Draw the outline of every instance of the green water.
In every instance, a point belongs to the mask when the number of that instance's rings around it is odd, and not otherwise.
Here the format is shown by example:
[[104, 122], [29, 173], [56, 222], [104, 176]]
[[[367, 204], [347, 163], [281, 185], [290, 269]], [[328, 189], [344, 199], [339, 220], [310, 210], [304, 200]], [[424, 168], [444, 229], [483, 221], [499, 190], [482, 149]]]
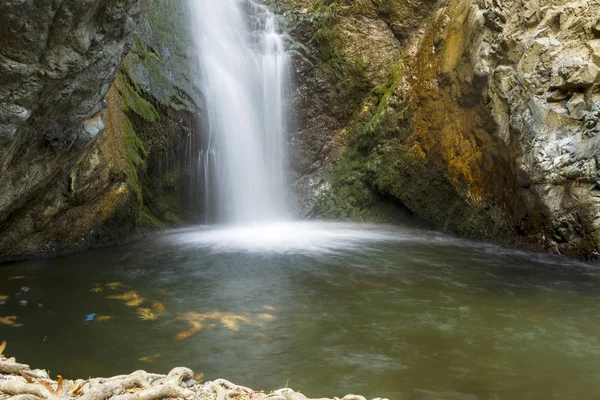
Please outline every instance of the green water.
[[[418, 229], [324, 224], [307, 224], [254, 231], [191, 229], [156, 236], [125, 248], [89, 252], [55, 259], [7, 265], [0, 269], [0, 295], [10, 296], [0, 307], [0, 316], [16, 316], [20, 327], [0, 325], [0, 339], [8, 342], [6, 354], [28, 364], [71, 378], [128, 373], [138, 368], [165, 373], [175, 366], [186, 365], [209, 380], [222, 377], [237, 383], [266, 391], [287, 385], [315, 397], [353, 393], [399, 399], [600, 399], [600, 270], [595, 267], [558, 258], [515, 252], [492, 246], [461, 241]], [[154, 301], [162, 303], [164, 310], [155, 303], [154, 320], [140, 320], [137, 308], [151, 308]], [[109, 298], [135, 291], [134, 306], [126, 306], [127, 301]], [[115, 281], [125, 286], [113, 289], [105, 285]], [[86, 315], [96, 313], [95, 321], [85, 322]]]

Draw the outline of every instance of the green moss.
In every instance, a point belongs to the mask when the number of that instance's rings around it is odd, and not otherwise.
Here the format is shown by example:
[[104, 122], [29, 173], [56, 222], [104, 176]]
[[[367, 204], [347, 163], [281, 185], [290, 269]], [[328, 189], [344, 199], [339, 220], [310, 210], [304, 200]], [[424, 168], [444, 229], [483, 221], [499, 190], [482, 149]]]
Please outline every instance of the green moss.
[[124, 103], [125, 111], [132, 112], [139, 116], [147, 122], [155, 122], [159, 120], [159, 114], [155, 107], [150, 102], [143, 98], [141, 94], [130, 84], [130, 79], [127, 79], [125, 72], [119, 72], [123, 75], [122, 84], [118, 88]]
[[181, 170], [179, 167], [175, 167], [172, 169], [164, 174], [162, 181], [165, 186], [173, 186], [180, 180], [181, 176]]
[[[139, 139], [131, 122], [128, 118], [125, 118], [123, 129], [124, 135], [124, 145], [126, 160], [126, 166], [127, 184], [136, 194], [138, 204], [140, 209], [143, 205], [143, 194], [138, 173], [138, 169], [143, 166], [145, 162], [144, 160], [147, 155], [147, 152], [142, 141]], [[139, 215], [139, 209], [137, 213]]]
[[148, 209], [144, 207], [141, 211], [138, 216], [138, 226], [145, 228], [152, 229], [165, 229], [166, 225], [156, 217], [150, 213]]

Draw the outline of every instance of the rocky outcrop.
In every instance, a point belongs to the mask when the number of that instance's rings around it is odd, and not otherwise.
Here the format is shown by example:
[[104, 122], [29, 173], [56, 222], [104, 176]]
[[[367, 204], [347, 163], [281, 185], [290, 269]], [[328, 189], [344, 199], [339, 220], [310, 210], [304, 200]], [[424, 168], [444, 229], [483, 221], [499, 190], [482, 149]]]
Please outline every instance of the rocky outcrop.
[[200, 122], [196, 116], [200, 97], [188, 88], [185, 69], [186, 45], [181, 23], [184, 13], [181, 2], [151, 0], [63, 1], [48, 2], [28, 1], [1, 1], [0, 7], [0, 261], [55, 254], [126, 241], [146, 229], [178, 223], [198, 216], [189, 203], [197, 190], [183, 183], [196, 179], [187, 167], [199, 141]]
[[396, 204], [433, 223], [436, 227], [465, 236], [493, 240], [520, 247], [586, 257], [596, 257], [600, 248], [597, 142], [600, 98], [598, 45], [600, 4], [597, 0], [577, 1], [549, 0], [466, 0], [401, 2], [389, 1], [277, 1], [272, 1], [285, 15], [290, 26], [299, 86], [292, 100], [299, 107], [298, 126], [291, 143], [301, 151], [294, 159], [297, 189], [303, 195], [303, 214], [334, 218], [390, 221], [389, 208], [382, 210], [382, 204]]

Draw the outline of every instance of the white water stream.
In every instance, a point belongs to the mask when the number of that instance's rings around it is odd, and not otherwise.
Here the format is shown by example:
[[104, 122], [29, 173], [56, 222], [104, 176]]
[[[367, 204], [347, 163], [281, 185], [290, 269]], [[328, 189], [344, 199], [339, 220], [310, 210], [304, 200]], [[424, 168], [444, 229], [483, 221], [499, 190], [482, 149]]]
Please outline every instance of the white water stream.
[[283, 37], [278, 28], [276, 17], [266, 6], [247, 0], [188, 0], [192, 28], [202, 73], [199, 80], [207, 105], [209, 131], [208, 148], [201, 153], [206, 191], [206, 204], [219, 223], [253, 223], [284, 220], [287, 216], [286, 197], [286, 159], [285, 155], [286, 113], [284, 102], [285, 92], [289, 84], [289, 57], [285, 49]]

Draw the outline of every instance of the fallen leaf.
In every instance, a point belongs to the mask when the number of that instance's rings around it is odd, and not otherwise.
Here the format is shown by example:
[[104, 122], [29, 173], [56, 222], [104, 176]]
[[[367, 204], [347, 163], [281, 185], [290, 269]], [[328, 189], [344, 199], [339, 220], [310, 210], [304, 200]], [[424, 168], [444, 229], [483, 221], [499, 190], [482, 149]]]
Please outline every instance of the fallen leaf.
[[103, 287], [100, 286], [100, 284], [96, 283], [93, 288], [90, 289], [90, 292], [95, 293], [99, 293], [103, 291], [104, 290]]
[[266, 313], [264, 314], [260, 314], [258, 315], [258, 319], [264, 322], [271, 322], [275, 320], [276, 318], [276, 317], [270, 314], [266, 314]]
[[113, 319], [115, 317], [110, 316], [106, 316], [102, 315], [101, 316], [97, 316], [96, 319], [97, 322], [105, 322]]
[[270, 305], [263, 305], [263, 308], [268, 311], [275, 311], [278, 309], [274, 306]]
[[138, 293], [137, 293], [133, 291], [119, 295], [115, 295], [107, 296], [107, 299], [123, 300], [127, 306], [133, 307], [137, 307], [143, 303], [145, 299], [141, 297]]
[[204, 379], [205, 376], [204, 373], [199, 373], [195, 375], [194, 376], [194, 380], [198, 383], [202, 383]]
[[64, 381], [62, 376], [58, 375], [58, 379], [57, 384], [56, 394], [60, 396], [61, 395], [63, 391], [63, 387]]
[[158, 289], [154, 290], [155, 293], [161, 295], [169, 295], [171, 294], [169, 290], [165, 289]]
[[157, 301], [153, 301], [152, 306], [152, 308], [155, 314], [160, 315], [164, 314], [166, 311], [166, 310], [165, 306], [161, 303]]
[[129, 301], [135, 298], [139, 297], [139, 296], [136, 292], [132, 291], [119, 295], [115, 295], [107, 296], [107, 299], [111, 299], [120, 300]]
[[28, 375], [23, 371], [19, 371], [19, 374], [29, 383], [34, 383], [34, 379]]
[[145, 299], [141, 297], [137, 297], [125, 303], [125, 304], [130, 307], [137, 307], [143, 303]]
[[153, 313], [152, 309], [146, 308], [137, 308], [138, 318], [145, 321], [155, 320], [159, 317], [157, 315]]
[[239, 331], [240, 323], [251, 323], [251, 320], [249, 318], [231, 313], [223, 312], [213, 312], [201, 313], [193, 312], [189, 312], [184, 314], [184, 318], [193, 321], [217, 320], [225, 327], [231, 330], [235, 331]]
[[69, 392], [69, 395], [72, 396], [76, 396], [80, 389], [83, 387], [84, 383], [83, 381], [79, 381]]
[[202, 329], [202, 325], [200, 322], [196, 321], [188, 321], [192, 327], [192, 328], [186, 331], [182, 332], [179, 333], [175, 336], [177, 340], [182, 340], [187, 339], [192, 336], [198, 332]]
[[59, 397], [61, 393], [60, 392], [62, 389], [62, 377], [59, 376], [59, 378], [58, 385], [56, 391], [52, 386], [52, 384], [47, 382], [43, 380], [38, 380], [39, 383], [43, 386], [53, 395], [57, 397]]
[[7, 345], [7, 342], [6, 341], [2, 341], [2, 343], [0, 345], [0, 356], [3, 356], [3, 353]]
[[4, 295], [0, 295], [0, 301], [4, 301], [10, 298], [9, 297], [9, 296]]
[[9, 277], [8, 280], [18, 280], [25, 279], [25, 277], [23, 276], [12, 276], [14, 277]]
[[142, 357], [138, 358], [139, 361], [141, 361], [145, 362], [150, 363], [154, 361], [158, 358], [161, 357], [161, 354], [157, 354], [159, 353], [156, 354], [152, 356]]
[[107, 288], [111, 290], [116, 290], [117, 288], [124, 287], [122, 288], [127, 287], [127, 286], [120, 282], [112, 282], [105, 285], [106, 287]]
[[22, 325], [23, 324], [16, 323], [17, 317], [13, 316], [8, 316], [10, 317], [0, 317], [0, 324], [1, 324], [13, 327], [21, 327]]

